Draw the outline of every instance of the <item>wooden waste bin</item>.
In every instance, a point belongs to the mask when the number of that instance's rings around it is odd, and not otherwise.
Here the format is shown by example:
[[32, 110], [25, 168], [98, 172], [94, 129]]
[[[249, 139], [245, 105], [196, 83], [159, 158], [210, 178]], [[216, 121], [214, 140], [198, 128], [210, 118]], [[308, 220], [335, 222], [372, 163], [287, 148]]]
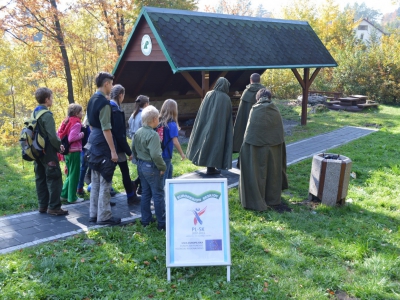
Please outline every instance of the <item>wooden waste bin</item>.
[[309, 199], [312, 200], [313, 196], [319, 199], [324, 204], [331, 206], [340, 205], [344, 204], [348, 189], [352, 162], [348, 157], [341, 155], [329, 153], [322, 153], [314, 156], [313, 158], [311, 171], [309, 189]]

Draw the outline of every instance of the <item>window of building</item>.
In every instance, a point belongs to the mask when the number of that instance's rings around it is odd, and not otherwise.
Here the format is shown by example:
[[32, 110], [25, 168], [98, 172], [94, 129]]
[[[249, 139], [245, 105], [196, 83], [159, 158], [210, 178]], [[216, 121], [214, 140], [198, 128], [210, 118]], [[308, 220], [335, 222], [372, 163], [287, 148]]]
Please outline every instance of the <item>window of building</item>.
[[368, 25], [359, 25], [358, 28], [358, 30], [368, 30]]
[[365, 39], [364, 38], [364, 34], [361, 34], [360, 37], [361, 40]]

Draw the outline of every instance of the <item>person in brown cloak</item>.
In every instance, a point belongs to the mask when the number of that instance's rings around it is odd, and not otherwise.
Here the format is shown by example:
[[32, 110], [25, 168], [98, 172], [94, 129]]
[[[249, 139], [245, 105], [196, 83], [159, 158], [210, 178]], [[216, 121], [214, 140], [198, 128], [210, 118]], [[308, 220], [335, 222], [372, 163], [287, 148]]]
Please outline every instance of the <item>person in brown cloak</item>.
[[232, 143], [233, 139], [232, 106], [230, 97], [228, 95], [230, 83], [226, 78], [220, 77], [217, 81], [213, 90], [208, 92], [202, 102], [196, 117], [191, 135], [188, 144], [186, 157], [194, 164], [198, 166], [207, 166], [207, 174], [219, 174], [221, 169], [230, 169], [232, 166]]
[[233, 152], [238, 153], [243, 143], [243, 139], [251, 108], [256, 102], [256, 93], [262, 88], [266, 88], [260, 82], [260, 74], [254, 72], [250, 77], [250, 84], [246, 86], [246, 88], [243, 93], [241, 97], [236, 118], [234, 125], [233, 144]]
[[[241, 203], [244, 208], [260, 211], [267, 210], [268, 207], [275, 208], [282, 211], [281, 196], [281, 191], [288, 188], [288, 183], [286, 173], [286, 146], [284, 140], [284, 132], [281, 114], [275, 104], [271, 102], [271, 92], [264, 88], [258, 91], [256, 97], [257, 103], [252, 107], [244, 136], [244, 141], [241, 148], [239, 157], [240, 161], [241, 171], [239, 182], [239, 191]], [[290, 210], [286, 205], [284, 211]]]

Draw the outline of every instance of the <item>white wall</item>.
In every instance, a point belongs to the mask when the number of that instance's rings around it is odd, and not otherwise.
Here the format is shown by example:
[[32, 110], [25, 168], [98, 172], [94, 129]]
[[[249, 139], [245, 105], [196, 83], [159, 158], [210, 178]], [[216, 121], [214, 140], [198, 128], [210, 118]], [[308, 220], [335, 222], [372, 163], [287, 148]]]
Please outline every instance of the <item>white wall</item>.
[[356, 28], [355, 33], [356, 31], [356, 37], [359, 39], [365, 41], [363, 42], [370, 41], [371, 37], [372, 36], [370, 35], [375, 36], [379, 39], [382, 37], [383, 33], [368, 22], [364, 20], [362, 20]]

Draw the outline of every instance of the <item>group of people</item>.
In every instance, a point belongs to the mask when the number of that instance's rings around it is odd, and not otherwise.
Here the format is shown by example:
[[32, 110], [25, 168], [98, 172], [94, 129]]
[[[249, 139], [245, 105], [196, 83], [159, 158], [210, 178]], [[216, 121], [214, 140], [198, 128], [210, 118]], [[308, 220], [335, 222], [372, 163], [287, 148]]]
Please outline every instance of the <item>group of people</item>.
[[[178, 151], [183, 161], [186, 157], [178, 141], [178, 109], [176, 101], [169, 99], [165, 100], [160, 111], [149, 103], [149, 97], [141, 95], [136, 98], [134, 111], [128, 121], [129, 127], [128, 135], [133, 140], [130, 146], [127, 141], [125, 115], [121, 108], [125, 95], [125, 88], [119, 84], [113, 85], [114, 76], [106, 72], [100, 72], [95, 79], [97, 90], [89, 100], [84, 125], [82, 127], [83, 108], [77, 104], [71, 104], [68, 108], [68, 116], [62, 123], [57, 134], [52, 113], [44, 114], [38, 119], [39, 130], [47, 141], [44, 156], [34, 162], [37, 193], [40, 213], [46, 213], [54, 215], [64, 215], [69, 213], [60, 207], [62, 198], [71, 203], [82, 202], [82, 198], [78, 197], [83, 187], [83, 178], [89, 166], [91, 177], [90, 204], [90, 217], [89, 221], [101, 225], [113, 225], [121, 223], [121, 219], [112, 215], [110, 197], [111, 184], [116, 166], [120, 167], [128, 204], [140, 203], [142, 217], [141, 222], [144, 227], [157, 221], [157, 229], [165, 230], [165, 199], [164, 188], [166, 179], [172, 178], [173, 167], [171, 161], [174, 146]], [[228, 80], [222, 77], [217, 80], [213, 89], [206, 94], [199, 109], [188, 144], [187, 156], [195, 165], [206, 166], [208, 175], [219, 174], [221, 169], [230, 169], [232, 165], [232, 153], [239, 152], [237, 167], [241, 169], [239, 186], [241, 202], [244, 208], [262, 211], [281, 204], [281, 190], [288, 187], [286, 172], [286, 150], [282, 120], [279, 110], [271, 101], [271, 93], [260, 82], [260, 75], [255, 73], [250, 76], [250, 83], [242, 95], [235, 123], [233, 125], [231, 100], [228, 94], [230, 84]], [[48, 111], [54, 101], [52, 91], [47, 88], [39, 88], [35, 94], [38, 105], [34, 112], [44, 109]], [[68, 136], [69, 152], [65, 157], [68, 174], [63, 184], [58, 154], [62, 154], [65, 150], [59, 139]], [[129, 172], [128, 160], [137, 165], [138, 177], [132, 181]], [[150, 202], [153, 198], [156, 219], [152, 216]], [[141, 199], [137, 195], [136, 190], [140, 189]]]
[[230, 169], [232, 165], [232, 153], [239, 153], [237, 167], [240, 168], [239, 193], [242, 206], [247, 209], [262, 211], [272, 208], [281, 212], [291, 210], [281, 202], [281, 190], [289, 188], [286, 173], [286, 149], [284, 138], [283, 122], [279, 110], [271, 100], [271, 92], [260, 83], [260, 75], [254, 72], [250, 77], [250, 83], [246, 88], [241, 97], [235, 123], [232, 122], [232, 107], [231, 100], [228, 94], [230, 84], [228, 80], [222, 77], [217, 80], [213, 90], [207, 93], [199, 109], [188, 144], [187, 157], [196, 165], [207, 167], [207, 175], [219, 174], [221, 169]]
[[[100, 71], [95, 80], [98, 91], [89, 99], [85, 121], [86, 126], [82, 126], [83, 108], [77, 104], [69, 104], [67, 117], [61, 124], [57, 133], [55, 129], [55, 123], [51, 113], [38, 119], [39, 128], [48, 142], [45, 149], [46, 155], [35, 162], [35, 174], [39, 205], [39, 212], [55, 215], [65, 215], [69, 212], [61, 208], [61, 199], [73, 204], [85, 200], [79, 196], [83, 186], [83, 178], [88, 167], [91, 175], [90, 204], [90, 217], [89, 221], [101, 225], [113, 225], [121, 223], [121, 219], [113, 216], [111, 211], [110, 188], [116, 165], [120, 168], [123, 184], [126, 192], [128, 205], [140, 202], [143, 227], [157, 221], [158, 230], [165, 230], [165, 209], [164, 190], [165, 180], [172, 177], [172, 155], [174, 145], [180, 154], [182, 160], [186, 158], [178, 141], [178, 109], [176, 101], [169, 99], [165, 100], [160, 111], [149, 103], [149, 97], [143, 95], [137, 96], [135, 109], [129, 120], [129, 135], [132, 140], [132, 146], [127, 143], [125, 115], [121, 108], [125, 95], [125, 88], [119, 84], [113, 85], [113, 74]], [[54, 98], [50, 89], [40, 87], [35, 94], [39, 106], [34, 110], [49, 109]], [[67, 177], [63, 185], [59, 157], [65, 150], [60, 140], [65, 136], [69, 141], [69, 150], [65, 157]], [[132, 181], [130, 177], [128, 161], [136, 163], [139, 177]], [[156, 214], [156, 220], [152, 218], [150, 202], [153, 198]], [[162, 141], [156, 130], [158, 126], [162, 131]], [[141, 200], [136, 193], [136, 188], [141, 192]], [[54, 171], [50, 175], [49, 170]]]

